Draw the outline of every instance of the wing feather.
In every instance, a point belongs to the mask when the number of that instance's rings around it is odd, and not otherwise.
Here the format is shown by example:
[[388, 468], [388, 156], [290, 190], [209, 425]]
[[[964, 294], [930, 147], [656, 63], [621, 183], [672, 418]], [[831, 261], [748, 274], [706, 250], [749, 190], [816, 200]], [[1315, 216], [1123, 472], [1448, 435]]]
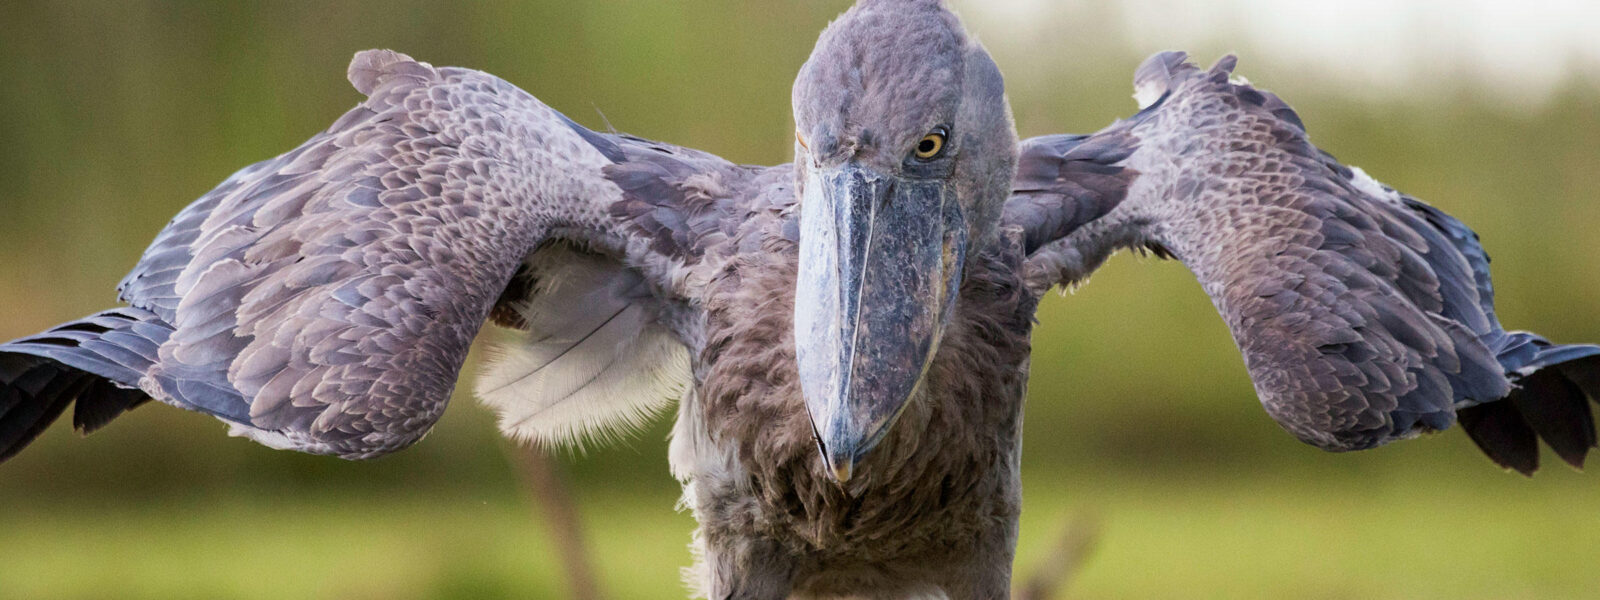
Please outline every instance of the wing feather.
[[1006, 208], [1006, 222], [1022, 229], [1030, 254], [1026, 279], [1035, 290], [1081, 281], [1118, 248], [1147, 248], [1179, 258], [1193, 271], [1233, 333], [1265, 409], [1286, 429], [1308, 443], [1331, 450], [1362, 449], [1448, 427], [1460, 417], [1470, 433], [1496, 462], [1528, 473], [1538, 462], [1526, 442], [1535, 431], [1575, 465], [1596, 441], [1587, 403], [1570, 399], [1600, 396], [1590, 383], [1600, 346], [1555, 346], [1534, 335], [1504, 331], [1494, 314], [1487, 258], [1473, 233], [1454, 218], [1342, 164], [1310, 143], [1303, 122], [1280, 98], [1231, 78], [1232, 56], [1205, 71], [1187, 62], [1181, 52], [1152, 56], [1135, 76], [1143, 111], [1092, 136], [1049, 136], [1024, 142], [1014, 194]]
[[580, 445], [587, 439], [608, 440], [638, 427], [687, 390], [689, 371], [688, 351], [659, 320], [659, 306], [643, 278], [602, 257], [560, 244], [545, 247], [530, 257], [524, 275], [530, 279], [526, 292], [506, 306], [519, 330], [515, 341], [500, 345], [477, 384], [477, 397], [499, 413], [501, 430], [511, 437], [547, 445]]
[[[471, 344], [485, 318], [519, 321], [539, 339], [515, 346], [509, 364], [538, 374], [485, 396], [517, 424], [510, 432], [539, 439], [570, 439], [584, 431], [631, 423], [675, 394], [689, 371], [684, 327], [694, 324], [683, 281], [729, 226], [701, 216], [734, 214], [746, 195], [736, 185], [748, 171], [709, 155], [628, 137], [588, 131], [500, 78], [469, 70], [433, 67], [392, 51], [358, 53], [349, 70], [350, 81], [368, 98], [327, 129], [285, 155], [244, 168], [175, 216], [118, 288], [132, 318], [101, 328], [93, 319], [0, 347], [0, 402], [18, 404], [0, 413], [0, 453], [14, 453], [85, 389], [97, 399], [76, 418], [86, 428], [97, 427], [137, 402], [96, 388], [105, 379], [180, 407], [211, 414], [231, 423], [233, 432], [275, 447], [364, 459], [403, 448], [426, 434], [445, 407]], [[587, 273], [587, 278], [569, 277], [565, 288], [517, 285], [513, 278], [532, 259], [576, 261], [571, 266], [543, 265], [544, 274]], [[541, 353], [615, 303], [625, 316], [553, 358]], [[537, 251], [557, 240], [578, 245], [586, 252]]]

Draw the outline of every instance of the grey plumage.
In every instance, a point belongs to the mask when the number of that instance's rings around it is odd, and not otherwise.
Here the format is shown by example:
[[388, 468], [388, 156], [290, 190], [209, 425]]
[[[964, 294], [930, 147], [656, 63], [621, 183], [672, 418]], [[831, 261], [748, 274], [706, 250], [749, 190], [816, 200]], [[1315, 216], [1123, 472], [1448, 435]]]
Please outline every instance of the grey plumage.
[[[1302, 121], [1276, 96], [1229, 80], [1235, 61], [1229, 56], [1206, 72], [1186, 63], [1182, 53], [1163, 53], [1149, 59], [1138, 71], [1136, 86], [1155, 102], [1138, 115], [1085, 139], [1045, 139], [1025, 146], [1017, 186], [1022, 191], [1007, 208], [1011, 222], [1022, 225], [1029, 241], [1048, 239], [1030, 257], [1028, 279], [1035, 290], [1083, 279], [1116, 248], [1150, 247], [1178, 258], [1193, 270], [1233, 332], [1266, 409], [1285, 428], [1308, 443], [1330, 450], [1359, 450], [1451, 426], [1460, 410], [1474, 439], [1500, 464], [1530, 474], [1538, 464], [1530, 422], [1576, 467], [1595, 443], [1589, 406], [1580, 398], [1600, 391], [1582, 382], [1600, 346], [1557, 346], [1535, 353], [1533, 344], [1549, 345], [1533, 334], [1505, 331], [1495, 319], [1487, 258], [1471, 230], [1444, 213], [1341, 164], [1309, 143]], [[1496, 400], [1525, 397], [1532, 377], [1566, 392], [1555, 407]]]
[[1134, 76], [1142, 111], [1093, 135], [1016, 139], [997, 66], [937, 0], [866, 0], [828, 28], [795, 84], [796, 165], [739, 166], [702, 152], [581, 127], [510, 84], [477, 71], [434, 67], [386, 50], [357, 54], [348, 79], [368, 99], [295, 151], [243, 169], [177, 215], [120, 287], [122, 307], [0, 346], [0, 460], [21, 449], [75, 400], [75, 426], [89, 432], [149, 398], [223, 419], [237, 433], [274, 447], [363, 459], [398, 450], [423, 437], [443, 410], [478, 327], [490, 320], [517, 335], [480, 379], [477, 392], [513, 438], [568, 444], [623, 429], [678, 401], [670, 463], [700, 524], [692, 585], [712, 599], [844, 595], [986, 598], [1006, 595], [1021, 499], [1017, 456], [1034, 308], [1050, 287], [1079, 283], [1117, 249], [1140, 249], [1183, 261], [1195, 274], [1234, 334], [1266, 411], [1297, 438], [1329, 450], [1357, 450], [1448, 427], [1457, 420], [1496, 463], [1530, 474], [1541, 438], [1577, 466], [1597, 440], [1587, 400], [1600, 393], [1600, 346], [1556, 346], [1533, 334], [1505, 331], [1495, 318], [1487, 258], [1470, 229], [1442, 212], [1384, 186], [1312, 146], [1298, 116], [1276, 96], [1230, 80], [1233, 58], [1201, 71], [1176, 52], [1152, 56]]
[[110, 310], [59, 326], [47, 332], [5, 343], [0, 350], [0, 461], [12, 457], [36, 437], [70, 405], [74, 407], [74, 428], [87, 435], [150, 398], [124, 382], [136, 380], [158, 360], [157, 350], [171, 334], [171, 328], [147, 311], [131, 308]]

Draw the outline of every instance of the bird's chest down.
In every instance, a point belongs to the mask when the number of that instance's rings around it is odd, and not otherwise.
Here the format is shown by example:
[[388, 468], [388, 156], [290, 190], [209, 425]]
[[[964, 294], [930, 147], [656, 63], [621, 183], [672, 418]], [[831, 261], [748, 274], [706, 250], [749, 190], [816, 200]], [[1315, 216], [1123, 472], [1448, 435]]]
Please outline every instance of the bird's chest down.
[[1017, 460], [1032, 316], [1036, 301], [1017, 280], [1020, 259], [1008, 254], [975, 259], [962, 283], [959, 304], [920, 389], [880, 443], [859, 463], [855, 475], [843, 486], [831, 477], [818, 451], [797, 377], [792, 322], [793, 271], [766, 261], [734, 269], [721, 281], [709, 315], [707, 345], [699, 364], [699, 387], [681, 415], [672, 451], [675, 471], [687, 481], [686, 499], [699, 518], [707, 544], [757, 539], [788, 559], [828, 571], [830, 562], [890, 565], [912, 563], [936, 553], [973, 552], [973, 543], [998, 544], [1009, 555], [1020, 505]]

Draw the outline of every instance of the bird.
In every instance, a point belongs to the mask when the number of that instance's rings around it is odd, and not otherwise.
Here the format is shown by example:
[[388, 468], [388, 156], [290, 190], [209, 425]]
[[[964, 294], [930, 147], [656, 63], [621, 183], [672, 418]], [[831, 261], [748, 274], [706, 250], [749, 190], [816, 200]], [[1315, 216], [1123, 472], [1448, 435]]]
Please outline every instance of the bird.
[[1180, 51], [1154, 54], [1133, 75], [1138, 112], [1093, 134], [1018, 138], [1000, 68], [942, 0], [860, 0], [826, 28], [793, 83], [794, 162], [775, 166], [739, 165], [697, 150], [581, 126], [510, 83], [476, 70], [436, 67], [390, 50], [359, 52], [347, 78], [366, 99], [298, 148], [237, 172], [177, 214], [117, 288], [124, 305], [0, 345], [0, 461], [14, 456], [70, 407], [74, 428], [89, 433], [150, 400], [219, 418], [233, 434], [276, 448], [355, 459], [383, 456], [417, 443], [444, 411], [472, 343], [486, 322], [515, 333], [475, 384], [507, 437], [551, 446], [607, 439], [675, 406], [669, 465], [697, 522], [690, 593], [720, 600], [830, 597], [1007, 598], [1021, 509], [1020, 438], [1036, 304], [1050, 289], [1079, 285], [1117, 250], [1181, 261], [1197, 278], [1232, 334], [1266, 413], [1295, 438], [1328, 451], [1364, 450], [1458, 425], [1496, 465], [1528, 475], [1538, 469], [1540, 440], [1577, 468], [1597, 442], [1589, 400], [1600, 397], [1600, 346], [1555, 344], [1533, 333], [1505, 330], [1495, 315], [1488, 257], [1467, 225], [1320, 150], [1285, 101], [1236, 77], [1233, 56], [1201, 69]]

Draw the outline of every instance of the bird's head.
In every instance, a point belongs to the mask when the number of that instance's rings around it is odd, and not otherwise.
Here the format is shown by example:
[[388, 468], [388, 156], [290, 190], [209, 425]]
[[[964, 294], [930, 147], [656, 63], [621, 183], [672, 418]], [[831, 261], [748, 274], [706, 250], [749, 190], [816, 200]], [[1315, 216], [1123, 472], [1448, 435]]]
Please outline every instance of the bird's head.
[[1008, 196], [1016, 159], [1016, 137], [999, 70], [985, 50], [966, 35], [956, 17], [939, 0], [864, 0], [828, 27], [800, 72], [793, 90], [797, 176], [801, 193], [800, 260], [794, 324], [802, 389], [822, 456], [838, 482], [848, 481], [857, 463], [881, 440], [919, 389], [952, 314], [967, 258], [996, 236], [1002, 205]]

